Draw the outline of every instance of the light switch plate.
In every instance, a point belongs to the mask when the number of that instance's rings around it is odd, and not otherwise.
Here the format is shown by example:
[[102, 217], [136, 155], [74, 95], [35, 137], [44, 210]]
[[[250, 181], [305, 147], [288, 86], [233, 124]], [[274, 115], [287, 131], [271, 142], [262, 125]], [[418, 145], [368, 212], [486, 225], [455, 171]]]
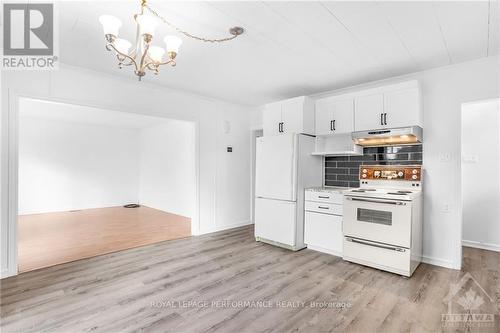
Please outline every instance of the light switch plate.
[[451, 211], [450, 204], [448, 203], [444, 203], [442, 207], [442, 212], [447, 213], [449, 213]]

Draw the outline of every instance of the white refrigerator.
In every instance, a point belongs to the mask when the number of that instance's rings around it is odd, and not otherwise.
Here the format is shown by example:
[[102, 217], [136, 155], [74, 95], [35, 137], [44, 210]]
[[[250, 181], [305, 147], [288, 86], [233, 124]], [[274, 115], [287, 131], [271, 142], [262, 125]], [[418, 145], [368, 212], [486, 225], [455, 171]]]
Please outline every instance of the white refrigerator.
[[311, 155], [315, 147], [315, 137], [301, 134], [288, 134], [286, 135], [266, 136], [257, 138], [256, 146], [255, 221], [255, 236], [257, 240], [296, 251], [305, 247], [304, 242], [304, 187], [321, 186], [323, 173], [322, 166], [322, 157]]

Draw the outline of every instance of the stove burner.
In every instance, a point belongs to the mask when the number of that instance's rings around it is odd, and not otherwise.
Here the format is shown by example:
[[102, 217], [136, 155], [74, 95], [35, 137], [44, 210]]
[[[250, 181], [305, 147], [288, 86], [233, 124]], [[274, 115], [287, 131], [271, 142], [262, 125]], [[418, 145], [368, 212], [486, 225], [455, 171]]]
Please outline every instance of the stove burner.
[[387, 192], [387, 194], [392, 195], [404, 195], [408, 193], [402, 193], [405, 191], [399, 191], [397, 192]]
[[365, 192], [376, 191], [376, 189], [353, 189], [355, 190], [351, 190], [351, 192], [363, 193]]
[[398, 190], [397, 193], [406, 194], [412, 193], [412, 191], [406, 190]]

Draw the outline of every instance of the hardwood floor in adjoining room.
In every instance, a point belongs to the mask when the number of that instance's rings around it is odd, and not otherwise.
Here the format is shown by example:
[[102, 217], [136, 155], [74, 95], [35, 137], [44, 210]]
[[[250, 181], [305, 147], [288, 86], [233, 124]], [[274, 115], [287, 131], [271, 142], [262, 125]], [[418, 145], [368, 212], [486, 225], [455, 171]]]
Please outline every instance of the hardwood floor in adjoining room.
[[[410, 279], [344, 261], [340, 258], [306, 249], [298, 252], [293, 252], [254, 241], [253, 227], [249, 226], [201, 236], [169, 241], [100, 256], [25, 273], [1, 281], [1, 332], [133, 332], [137, 331], [160, 332], [432, 332], [443, 330], [442, 314], [447, 314], [448, 304], [445, 300], [452, 284], [460, 281], [469, 272], [492, 298], [494, 303], [489, 309], [497, 314], [493, 327], [478, 330], [482, 332], [498, 332], [500, 304], [500, 253], [464, 248], [464, 270], [458, 271], [422, 264]], [[470, 282], [459, 291], [466, 291]]]
[[19, 216], [18, 223], [18, 263], [19, 271], [23, 272], [122, 250], [155, 243], [162, 241], [187, 237], [191, 235], [191, 219], [144, 206], [137, 208], [112, 207], [62, 212], [25, 215]]

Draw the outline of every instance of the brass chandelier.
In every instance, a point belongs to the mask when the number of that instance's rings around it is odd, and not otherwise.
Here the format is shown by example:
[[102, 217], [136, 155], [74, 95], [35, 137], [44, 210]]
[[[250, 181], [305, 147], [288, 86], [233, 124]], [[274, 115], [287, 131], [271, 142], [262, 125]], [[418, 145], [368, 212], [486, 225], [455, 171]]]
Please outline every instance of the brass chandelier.
[[[198, 41], [216, 43], [228, 41], [237, 37], [243, 33], [244, 29], [240, 27], [233, 27], [229, 29], [230, 37], [218, 39], [210, 39], [197, 36], [182, 30], [172, 23], [160, 15], [147, 4], [146, 0], [142, 0], [140, 13], [134, 15], [134, 19], [137, 25], [136, 32], [136, 40], [134, 48], [130, 51], [132, 44], [124, 38], [118, 38], [119, 29], [122, 25], [121, 21], [117, 18], [111, 15], [101, 15], [98, 21], [102, 24], [106, 41], [106, 50], [114, 52], [117, 58], [119, 68], [126, 66], [134, 66], [134, 73], [138, 76], [139, 80], [146, 74], [146, 70], [150, 70], [158, 75], [160, 66], [165, 65], [176, 66], [176, 58], [182, 41], [179, 37], [172, 35], [164, 37], [167, 57], [165, 58], [165, 49], [157, 46], [151, 46], [155, 30], [160, 21], [165, 23], [178, 33]], [[145, 13], [146, 8], [151, 15]]]

